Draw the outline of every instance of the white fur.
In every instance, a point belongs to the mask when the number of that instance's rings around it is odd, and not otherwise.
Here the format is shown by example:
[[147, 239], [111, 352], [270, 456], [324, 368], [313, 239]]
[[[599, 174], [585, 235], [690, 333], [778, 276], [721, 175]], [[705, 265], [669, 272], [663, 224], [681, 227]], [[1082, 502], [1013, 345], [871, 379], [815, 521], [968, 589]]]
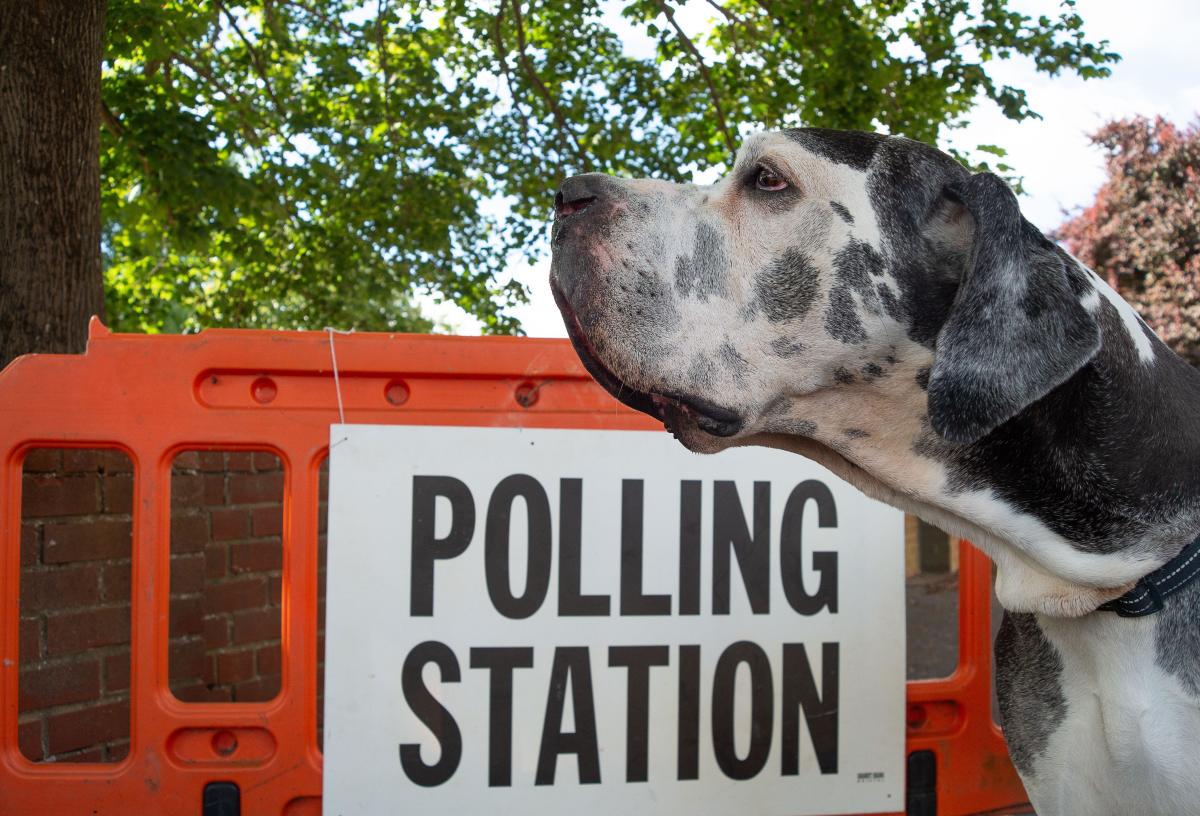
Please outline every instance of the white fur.
[[1197, 790], [1200, 786], [1200, 709], [1178, 680], [1156, 665], [1154, 630], [1158, 617], [1124, 618], [1105, 613], [1071, 621], [1039, 617], [1044, 632], [1064, 662], [1060, 682], [1066, 702], [1066, 718], [1053, 733], [1031, 777], [1023, 780], [1040, 813], [1062, 816], [1190, 816], [1197, 814]]

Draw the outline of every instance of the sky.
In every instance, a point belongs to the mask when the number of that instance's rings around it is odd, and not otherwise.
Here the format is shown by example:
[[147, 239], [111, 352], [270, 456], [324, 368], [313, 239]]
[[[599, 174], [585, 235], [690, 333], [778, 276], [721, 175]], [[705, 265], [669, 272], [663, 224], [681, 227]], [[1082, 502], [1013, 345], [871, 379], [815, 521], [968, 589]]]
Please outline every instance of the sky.
[[[1092, 146], [1087, 136], [1106, 121], [1138, 114], [1164, 117], [1182, 126], [1195, 122], [1200, 110], [1200, 1], [1189, 0], [1078, 0], [1077, 8], [1084, 20], [1084, 29], [1091, 41], [1107, 39], [1111, 49], [1123, 56], [1107, 79], [1085, 81], [1069, 74], [1052, 77], [1037, 73], [1029, 60], [1022, 58], [988, 63], [995, 81], [1027, 90], [1030, 106], [1044, 118], [1017, 123], [1008, 120], [988, 101], [973, 110], [968, 127], [952, 133], [948, 142], [966, 151], [980, 144], [997, 144], [1008, 150], [1007, 161], [1024, 180], [1023, 212], [1032, 222], [1047, 232], [1062, 223], [1065, 214], [1089, 204], [1104, 179], [1102, 151]], [[562, 337], [566, 335], [548, 287], [549, 254], [537, 264], [515, 263], [506, 272], [530, 288], [530, 303], [513, 310], [530, 337]], [[424, 299], [421, 307], [460, 334], [478, 334], [478, 323], [455, 307]], [[624, 24], [616, 12], [620, 3], [610, 1], [606, 18], [624, 39], [628, 52], [645, 55], [654, 46]], [[715, 12], [702, 0], [691, 0], [679, 16], [688, 32], [702, 31]], [[1028, 15], [1056, 14], [1058, 0], [1018, 0], [1009, 6]]]

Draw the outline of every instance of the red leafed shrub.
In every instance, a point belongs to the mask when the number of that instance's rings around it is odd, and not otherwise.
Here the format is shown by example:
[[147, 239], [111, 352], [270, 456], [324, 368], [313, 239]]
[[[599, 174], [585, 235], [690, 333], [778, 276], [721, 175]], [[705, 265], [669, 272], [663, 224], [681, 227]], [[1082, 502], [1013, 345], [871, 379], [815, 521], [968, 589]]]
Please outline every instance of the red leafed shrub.
[[1193, 365], [1200, 365], [1200, 123], [1182, 130], [1161, 118], [1138, 117], [1109, 123], [1092, 136], [1092, 142], [1105, 150], [1108, 179], [1098, 191], [1095, 202], [1062, 225], [1056, 235], [1073, 253], [1102, 276], [1131, 302], [1165, 341]]

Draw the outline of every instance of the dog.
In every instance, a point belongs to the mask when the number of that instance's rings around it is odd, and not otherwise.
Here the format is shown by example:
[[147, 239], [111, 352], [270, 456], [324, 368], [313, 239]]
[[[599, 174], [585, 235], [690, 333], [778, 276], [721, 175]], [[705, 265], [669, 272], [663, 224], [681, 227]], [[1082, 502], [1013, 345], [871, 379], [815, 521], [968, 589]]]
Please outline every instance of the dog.
[[1166, 346], [1104, 281], [1022, 218], [1017, 199], [1002, 178], [970, 171], [938, 149], [903, 137], [808, 128], [752, 135], [743, 145], [728, 176], [709, 186], [588, 174], [568, 178], [556, 192], [550, 283], [575, 349], [594, 378], [623, 403], [658, 418], [689, 449], [707, 454], [743, 444], [777, 447], [814, 459], [864, 492], [977, 544], [995, 563], [997, 597], [1006, 610], [996, 644], [996, 680], [1003, 729], [1015, 765], [1040, 816], [1200, 814], [1200, 582], [1192, 582], [1200, 564], [1200, 376]]

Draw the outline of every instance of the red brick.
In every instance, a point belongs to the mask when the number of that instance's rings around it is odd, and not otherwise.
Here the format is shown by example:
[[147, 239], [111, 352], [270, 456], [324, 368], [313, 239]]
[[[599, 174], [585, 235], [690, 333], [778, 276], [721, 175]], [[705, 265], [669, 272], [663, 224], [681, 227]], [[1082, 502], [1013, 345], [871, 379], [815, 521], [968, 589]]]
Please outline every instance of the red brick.
[[281, 590], [282, 588], [282, 576], [278, 575], [268, 577], [268, 603], [274, 605], [278, 605], [282, 596]]
[[21, 567], [34, 566], [39, 561], [39, 529], [37, 525], [30, 523], [26, 523], [21, 526], [20, 546], [21, 550]]
[[282, 545], [275, 541], [264, 541], [262, 542], [247, 542], [230, 545], [231, 565], [233, 573], [260, 572], [267, 572], [282, 569]]
[[101, 468], [105, 473], [110, 475], [114, 474], [133, 473], [133, 465], [132, 461], [127, 454], [122, 451], [113, 449], [104, 449], [99, 452], [99, 459]]
[[172, 553], [201, 552], [210, 539], [206, 514], [200, 513], [173, 513], [171, 520], [171, 533], [170, 548]]
[[215, 616], [211, 615], [205, 617], [203, 623], [205, 646], [208, 651], [214, 651], [230, 644], [230, 622], [227, 616]]
[[197, 507], [202, 505], [204, 493], [202, 476], [185, 473], [181, 473], [173, 469], [170, 480], [171, 486], [171, 507]]
[[115, 514], [128, 514], [132, 512], [133, 494], [133, 474], [117, 474], [102, 476], [103, 499], [103, 508], [106, 513]]
[[252, 511], [252, 529], [254, 537], [280, 536], [282, 532], [282, 508], [279, 505], [257, 508]]
[[61, 609], [95, 605], [101, 601], [100, 565], [92, 564], [79, 564], [56, 568], [22, 571], [20, 581], [20, 607], [25, 614], [51, 609]]
[[252, 470], [253, 466], [253, 453], [246, 451], [231, 451], [226, 454], [227, 458], [227, 470], [234, 472], [248, 472]]
[[42, 741], [42, 722], [39, 718], [28, 722], [20, 723], [18, 727], [18, 740], [21, 753], [28, 759], [38, 761], [43, 758]]
[[63, 461], [62, 472], [76, 474], [80, 473], [97, 472], [101, 471], [101, 459], [102, 451], [91, 449], [68, 448], [63, 450]]
[[23, 461], [23, 469], [26, 473], [37, 472], [51, 472], [56, 473], [61, 470], [61, 449], [53, 448], [36, 448], [28, 451]]
[[228, 549], [226, 545], [207, 546], [204, 551], [205, 561], [205, 575], [207, 579], [215, 579], [223, 577], [227, 574], [228, 564]]
[[233, 617], [233, 642], [238, 645], [255, 642], [279, 639], [281, 635], [281, 620], [279, 607], [269, 607], [236, 613]]
[[47, 524], [43, 531], [44, 540], [43, 557], [46, 564], [130, 557], [132, 548], [131, 522], [106, 518], [100, 518], [96, 520]]
[[129, 602], [131, 595], [132, 566], [129, 561], [104, 564], [102, 575], [104, 600], [109, 603], [122, 602]]
[[171, 595], [178, 595], [198, 593], [203, 590], [205, 583], [205, 557], [203, 553], [193, 553], [171, 557], [170, 591]]
[[257, 672], [260, 676], [277, 675], [281, 673], [281, 647], [276, 643], [275, 645], [260, 647], [256, 653], [256, 660]]
[[98, 477], [95, 473], [84, 476], [61, 477], [57, 476], [27, 476], [23, 479], [22, 502], [22, 514], [24, 518], [52, 517], [91, 514], [100, 511]]
[[127, 757], [129, 750], [129, 740], [113, 742], [108, 743], [106, 762], [119, 762]]
[[212, 541], [225, 541], [248, 538], [250, 533], [250, 516], [248, 511], [240, 509], [216, 509], [210, 512]]
[[231, 503], [236, 505], [245, 504], [278, 503], [282, 501], [283, 493], [284, 475], [282, 471], [251, 474], [236, 474], [230, 477], [230, 495]]
[[256, 471], [264, 472], [277, 470], [281, 470], [281, 460], [277, 455], [269, 452], [261, 451], [253, 453], [253, 466]]
[[217, 506], [222, 506], [226, 503], [225, 492], [225, 479], [224, 474], [208, 474], [203, 477], [203, 504], [210, 507]]
[[236, 702], [264, 702], [272, 699], [279, 693], [281, 679], [277, 676], [262, 678], [257, 678], [235, 684], [233, 698]]
[[171, 683], [182, 682], [186, 684], [202, 678], [205, 672], [206, 657], [203, 642], [197, 638], [169, 642], [169, 677]]
[[264, 606], [267, 600], [267, 588], [266, 579], [262, 577], [254, 577], [210, 585], [206, 592], [206, 611], [211, 614], [216, 613], [232, 612]]
[[47, 654], [56, 655], [103, 646], [130, 643], [130, 610], [128, 606], [114, 608], [64, 613], [49, 616], [47, 622]]
[[47, 722], [48, 749], [52, 755], [88, 747], [114, 739], [128, 738], [130, 721], [128, 700], [91, 707], [78, 711], [48, 717]]
[[106, 656], [103, 660], [103, 677], [104, 690], [105, 694], [111, 694], [129, 689], [130, 685], [131, 665], [131, 655], [127, 650], [119, 653]]
[[203, 598], [199, 596], [171, 598], [169, 608], [169, 638], [176, 638], [203, 633], [204, 607]]
[[254, 651], [249, 649], [244, 651], [226, 652], [217, 655], [217, 678], [220, 685], [231, 685], [251, 679], [254, 675]]
[[194, 470], [199, 468], [200, 464], [200, 451], [184, 451], [177, 454], [172, 463], [173, 470]]
[[219, 451], [201, 451], [199, 454], [199, 469], [208, 472], [217, 472], [224, 471], [226, 468], [224, 452]]
[[18, 658], [21, 664], [28, 664], [40, 660], [40, 620], [36, 618], [20, 618], [20, 634]]
[[96, 660], [64, 663], [21, 671], [19, 683], [19, 703], [21, 711], [30, 711], [96, 699], [100, 692], [100, 663]]

